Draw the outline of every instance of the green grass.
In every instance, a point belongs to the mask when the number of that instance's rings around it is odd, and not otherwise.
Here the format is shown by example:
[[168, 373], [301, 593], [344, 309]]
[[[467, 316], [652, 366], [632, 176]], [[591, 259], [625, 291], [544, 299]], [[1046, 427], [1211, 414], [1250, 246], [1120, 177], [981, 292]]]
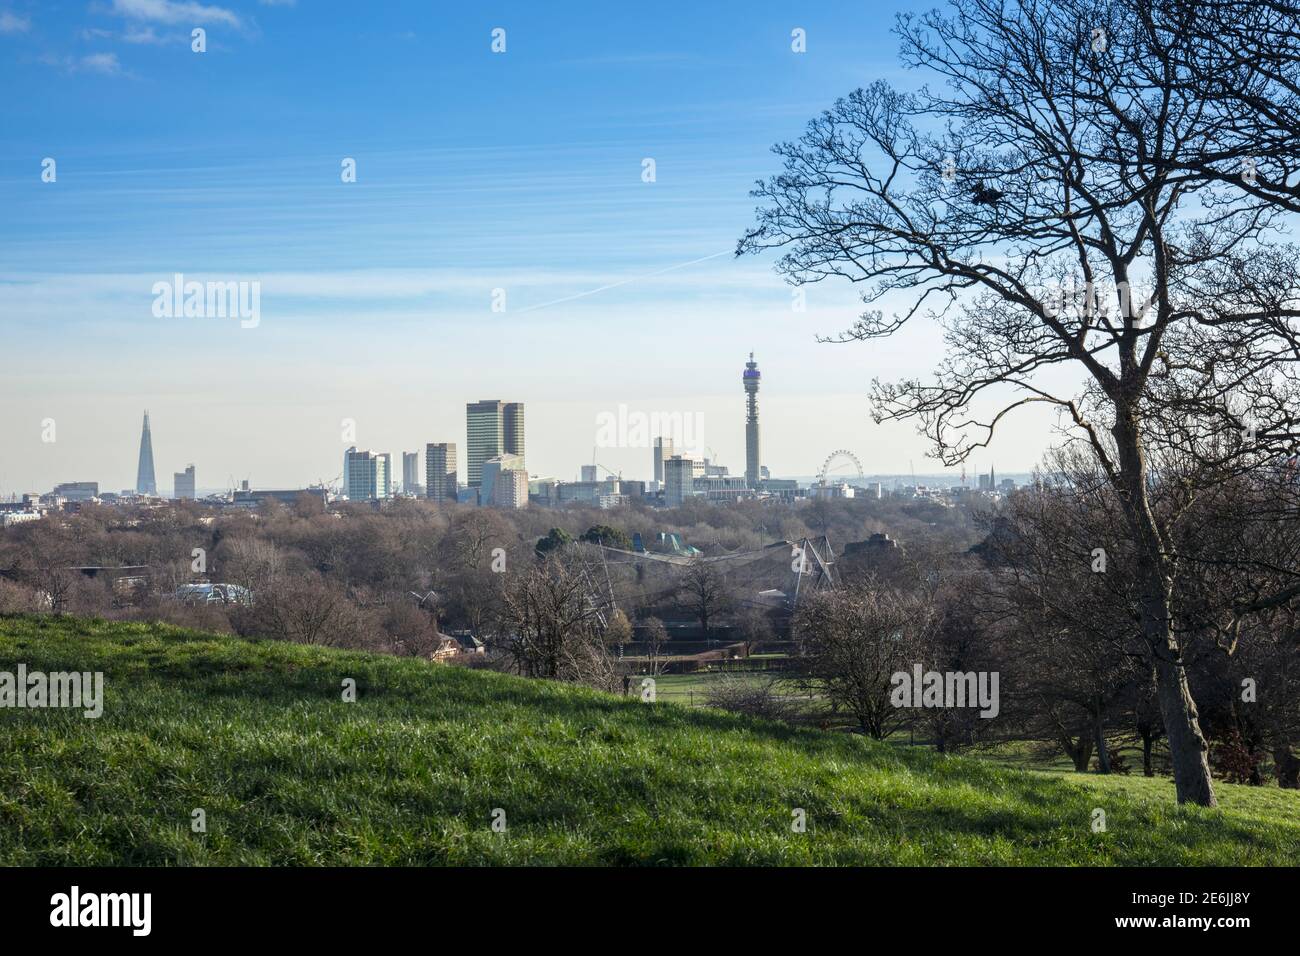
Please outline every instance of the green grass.
[[[695, 672], [687, 674], [664, 674], [654, 678], [656, 682], [656, 697], [658, 701], [681, 704], [688, 706], [705, 706], [708, 687], [716, 678], [716, 674], [704, 672]], [[642, 677], [638, 675], [634, 678], [633, 689], [639, 688]]]
[[[965, 864], [1293, 864], [1300, 855], [1300, 801], [1294, 793], [1221, 785], [1222, 810], [1177, 807], [1165, 780], [1074, 778], [1002, 768], [987, 762], [871, 743], [859, 737], [792, 728], [666, 703], [646, 704], [579, 688], [387, 657], [205, 635], [164, 626], [64, 619], [0, 617], [0, 669], [101, 670], [106, 674], [105, 715], [88, 721], [78, 711], [0, 710], [0, 862], [11, 864]], [[359, 686], [357, 703], [341, 701], [341, 683], [350, 676]], [[790, 832], [793, 808], [807, 811], [807, 833]], [[207, 833], [191, 833], [191, 810], [206, 810]], [[505, 809], [507, 831], [492, 832], [492, 809]], [[1107, 814], [1106, 833], [1090, 828], [1095, 806]]]

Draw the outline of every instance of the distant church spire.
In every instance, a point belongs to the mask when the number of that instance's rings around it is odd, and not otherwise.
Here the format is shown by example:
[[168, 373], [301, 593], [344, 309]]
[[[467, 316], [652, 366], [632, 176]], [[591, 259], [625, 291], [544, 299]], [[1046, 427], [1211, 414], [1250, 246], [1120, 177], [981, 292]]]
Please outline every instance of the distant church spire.
[[145, 410], [140, 444], [136, 488], [138, 494], [157, 495], [150, 425], [149, 412]]

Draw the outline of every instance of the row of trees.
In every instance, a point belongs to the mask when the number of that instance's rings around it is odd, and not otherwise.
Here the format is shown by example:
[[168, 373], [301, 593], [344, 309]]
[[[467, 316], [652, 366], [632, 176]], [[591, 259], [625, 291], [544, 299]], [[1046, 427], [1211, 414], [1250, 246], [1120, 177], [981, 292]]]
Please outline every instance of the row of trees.
[[[400, 500], [381, 512], [354, 505], [328, 511], [306, 499], [291, 508], [268, 503], [255, 513], [216, 511], [195, 503], [177, 503], [165, 508], [84, 507], [78, 514], [58, 514], [0, 531], [0, 611], [37, 610], [166, 620], [217, 630], [265, 634], [290, 640], [422, 655], [435, 646], [439, 628], [484, 634], [498, 629], [508, 586], [524, 582], [545, 555], [565, 566], [597, 562], [597, 544], [628, 549], [632, 533], [676, 532], [711, 555], [810, 533], [807, 508], [749, 502], [651, 512], [641, 508], [501, 511]], [[694, 618], [707, 630], [745, 617], [728, 583], [704, 565], [680, 579], [638, 572], [626, 565], [610, 574], [602, 567], [585, 571], [585, 583], [606, 603], [637, 623], [640, 635], [652, 616]], [[851, 541], [885, 527], [932, 535], [940, 534], [906, 502], [837, 502], [829, 517], [837, 533]], [[189, 605], [173, 599], [181, 585], [204, 580], [241, 585], [256, 594], [253, 608]], [[144, 584], [125, 591], [113, 568], [143, 566]], [[968, 515], [950, 516], [958, 538], [974, 534]], [[754, 640], [764, 637], [763, 622], [755, 618], [745, 630]], [[76, 569], [90, 566], [111, 569], [93, 578]]]
[[[602, 522], [571, 534], [555, 527], [530, 543], [508, 515], [476, 509], [301, 514], [274, 509], [254, 517], [177, 512], [82, 514], [18, 527], [0, 537], [0, 555], [10, 576], [0, 580], [0, 611], [49, 609], [160, 619], [299, 642], [426, 656], [435, 651], [441, 630], [470, 629], [491, 648], [484, 662], [527, 676], [579, 682], [616, 691], [626, 670], [617, 649], [638, 635], [636, 668], [659, 674], [674, 648], [657, 613], [695, 619], [705, 631], [725, 623], [734, 639], [753, 646], [777, 638], [796, 638], [798, 691], [828, 702], [864, 733], [884, 738], [904, 726], [944, 751], [1013, 738], [1068, 756], [1077, 768], [1123, 769], [1110, 753], [1116, 746], [1140, 746], [1145, 773], [1156, 773], [1165, 762], [1166, 730], [1141, 629], [1141, 597], [1116, 495], [1087, 455], [1061, 453], [1035, 484], [974, 518], [977, 533], [953, 532], [947, 538], [837, 561], [841, 588], [805, 596], [793, 623], [757, 608], [723, 563], [699, 561], [674, 569], [667, 591], [645, 583], [634, 566], [611, 569], [596, 543], [628, 536], [628, 513], [604, 513]], [[1267, 763], [1283, 786], [1295, 786], [1300, 768], [1300, 634], [1290, 602], [1242, 616], [1241, 596], [1272, 592], [1300, 557], [1300, 490], [1289, 471], [1246, 477], [1189, 501], [1177, 474], [1162, 474], [1151, 489], [1152, 506], [1173, 531], [1185, 571], [1179, 579], [1177, 627], [1183, 662], [1218, 773], [1234, 779], [1256, 779]], [[71, 568], [104, 561], [127, 535], [141, 554], [192, 554], [194, 541], [207, 548], [208, 577], [245, 585], [257, 595], [253, 607], [192, 606], [166, 599], [170, 589], [193, 578], [192, 559], [159, 560], [153, 588], [125, 596]], [[920, 664], [925, 670], [999, 673], [1001, 700], [997, 720], [985, 720], [970, 709], [903, 710], [891, 702], [891, 676]], [[789, 707], [790, 686], [728, 678], [716, 687], [715, 704], [766, 716], [807, 718], [807, 707]], [[855, 504], [863, 527], [875, 527], [871, 502]], [[401, 572], [398, 586], [379, 583]]]
[[[1063, 431], [1086, 448], [1116, 518], [1111, 546], [1122, 554], [1142, 666], [1151, 671], [1180, 801], [1215, 805], [1207, 742], [1190, 678], [1189, 638], [1206, 627], [1228, 644], [1300, 595], [1300, 570], [1275, 560], [1267, 584], [1260, 566], [1227, 550], [1213, 564], [1221, 580], [1240, 585], [1217, 622], [1202, 620], [1202, 566], [1184, 558], [1178, 522], [1200, 499], [1231, 493], [1240, 477], [1268, 469], [1297, 450], [1300, 346], [1300, 251], [1287, 238], [1300, 196], [1300, 11], [1288, 0], [951, 0], [948, 10], [898, 18], [901, 58], [927, 84], [901, 90], [883, 82], [857, 90], [811, 121], [802, 139], [775, 147], [784, 167], [755, 190], [762, 206], [739, 251], [780, 250], [778, 269], [796, 284], [846, 277], [858, 284], [867, 307], [844, 339], [870, 340], [892, 334], [919, 315], [941, 323], [948, 349], [931, 378], [875, 383], [873, 395], [878, 420], [914, 419], [944, 462], [959, 464], [1026, 405], [1054, 407]], [[1157, 474], [1185, 489], [1158, 503], [1151, 494]]]
[[[921, 731], [943, 750], [989, 740], [1032, 740], [1069, 757], [1076, 769], [1121, 770], [1111, 753], [1113, 743], [1140, 746], [1144, 773], [1154, 775], [1157, 754], [1168, 747], [1168, 729], [1158, 697], [1159, 674], [1143, 632], [1144, 595], [1134, 543], [1125, 536], [1120, 497], [1086, 454], [1059, 454], [1051, 476], [1014, 495], [987, 517], [988, 538], [975, 554], [919, 568], [906, 561], [849, 582], [841, 591], [818, 595], [801, 607], [793, 628], [804, 652], [803, 674], [872, 736], [885, 737], [906, 724]], [[1267, 762], [1281, 787], [1300, 788], [1300, 608], [1292, 600], [1244, 614], [1242, 604], [1283, 589], [1300, 557], [1300, 484], [1290, 471], [1242, 477], [1190, 498], [1176, 474], [1160, 474], [1149, 497], [1179, 556], [1180, 572], [1172, 602], [1181, 669], [1197, 702], [1197, 719], [1209, 741], [1209, 764], [1227, 779], [1257, 783]], [[901, 710], [890, 703], [891, 675], [918, 665], [938, 671], [999, 673], [1001, 701], [997, 720], [982, 720], [971, 709]]]

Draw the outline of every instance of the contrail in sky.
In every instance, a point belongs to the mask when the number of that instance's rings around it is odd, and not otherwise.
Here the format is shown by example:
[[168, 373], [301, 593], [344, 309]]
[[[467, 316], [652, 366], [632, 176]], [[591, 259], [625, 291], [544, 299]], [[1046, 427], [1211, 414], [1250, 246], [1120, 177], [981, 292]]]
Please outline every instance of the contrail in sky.
[[628, 278], [592, 289], [524, 308], [515, 314], [521, 314], [585, 297], [645, 279], [652, 278], [679, 269], [710, 260], [725, 255], [731, 254], [733, 250], [726, 250], [721, 252], [666, 267], [653, 272]]

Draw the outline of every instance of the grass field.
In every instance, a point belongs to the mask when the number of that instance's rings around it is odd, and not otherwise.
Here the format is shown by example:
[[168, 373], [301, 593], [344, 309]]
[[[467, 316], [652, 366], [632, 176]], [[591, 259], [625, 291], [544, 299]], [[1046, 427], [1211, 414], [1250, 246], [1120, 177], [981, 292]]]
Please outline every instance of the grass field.
[[[657, 701], [681, 704], [688, 706], [704, 706], [706, 702], [706, 693], [710, 683], [716, 679], [716, 675], [709, 672], [697, 672], [686, 674], [665, 674], [655, 677]], [[639, 686], [639, 679], [633, 686]]]
[[[105, 713], [97, 720], [64, 710], [0, 710], [0, 862], [8, 864], [956, 864], [1293, 865], [1300, 856], [1300, 796], [1276, 790], [1220, 785], [1222, 809], [1178, 808], [1167, 781], [1034, 773], [836, 734], [770, 724], [664, 702], [647, 704], [567, 686], [387, 657], [205, 635], [162, 626], [50, 618], [0, 618], [0, 669], [104, 671]], [[807, 833], [791, 832], [794, 809], [806, 811]], [[357, 681], [357, 702], [340, 699], [346, 678]], [[206, 813], [206, 833], [191, 832], [194, 809]], [[1106, 811], [1106, 832], [1091, 829], [1095, 807]], [[505, 832], [491, 828], [495, 809], [504, 810]]]

